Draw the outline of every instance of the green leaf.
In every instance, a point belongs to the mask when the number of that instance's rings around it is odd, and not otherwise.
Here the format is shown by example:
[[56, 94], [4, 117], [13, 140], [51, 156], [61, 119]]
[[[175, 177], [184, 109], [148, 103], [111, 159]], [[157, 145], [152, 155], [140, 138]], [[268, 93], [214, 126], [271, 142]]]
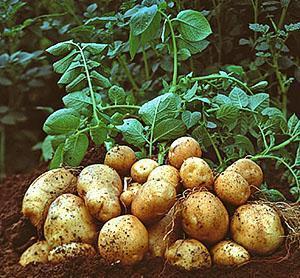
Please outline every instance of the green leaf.
[[197, 92], [198, 86], [198, 82], [199, 81], [195, 82], [191, 89], [188, 90], [183, 97], [185, 100], [189, 101], [194, 97]]
[[90, 128], [90, 135], [93, 141], [97, 146], [103, 144], [107, 137], [108, 132], [107, 131], [106, 126], [103, 124], [99, 124], [101, 125], [95, 126]]
[[234, 137], [236, 146], [246, 151], [246, 153], [250, 154], [254, 154], [255, 150], [254, 151], [254, 147], [250, 139], [243, 135], [237, 135]]
[[46, 49], [45, 51], [55, 56], [57, 56], [65, 54], [72, 50], [75, 46], [71, 44], [72, 42], [70, 39], [69, 41], [61, 42], [54, 45]]
[[244, 70], [242, 66], [232, 65], [228, 65], [226, 66], [225, 67], [226, 71], [234, 73], [241, 76], [245, 74]]
[[221, 105], [219, 110], [217, 111], [216, 115], [217, 119], [218, 119], [224, 122], [235, 122], [237, 119], [239, 115], [239, 109], [231, 104], [223, 104], [225, 105]]
[[83, 89], [86, 85], [86, 77], [84, 73], [81, 73], [70, 83], [66, 86], [66, 91], [68, 92], [72, 92]]
[[52, 144], [53, 136], [48, 135], [46, 137], [42, 143], [42, 146], [41, 146], [43, 158], [46, 162], [47, 161], [51, 159], [52, 159], [54, 150]]
[[88, 138], [85, 134], [81, 133], [79, 134], [70, 136], [66, 141], [64, 148], [65, 151], [64, 156], [64, 162], [66, 162], [69, 166], [73, 166], [74, 167], [79, 166], [88, 148], [89, 142]]
[[300, 122], [297, 116], [295, 115], [297, 114], [294, 114], [289, 118], [288, 123], [288, 128], [289, 134], [293, 135], [299, 133], [300, 133]]
[[189, 129], [197, 124], [201, 118], [201, 113], [196, 111], [197, 112], [185, 111], [182, 114], [182, 120], [188, 129]]
[[248, 96], [243, 90], [238, 87], [234, 87], [231, 92], [230, 91], [229, 97], [233, 105], [239, 108], [242, 108], [247, 106], [249, 102], [249, 100]]
[[97, 72], [98, 71], [93, 70], [90, 75], [92, 76], [90, 77], [94, 80], [95, 84], [104, 88], [109, 88], [111, 85], [110, 81], [109, 80], [109, 79]]
[[92, 54], [93, 55], [98, 55], [102, 53], [108, 45], [107, 44], [93, 43], [82, 43], [81, 45], [84, 49], [85, 50]]
[[125, 102], [126, 94], [123, 88], [115, 85], [111, 87], [108, 92], [109, 99], [115, 104], [123, 104]]
[[183, 48], [179, 50], [178, 53], [178, 60], [180, 61], [184, 61], [190, 58], [191, 56], [191, 55], [190, 51], [186, 48]]
[[155, 126], [153, 134], [155, 141], [158, 141], [175, 139], [186, 134], [186, 128], [184, 124], [181, 120], [175, 119], [166, 119], [161, 121]]
[[201, 52], [207, 48], [210, 43], [209, 41], [205, 40], [198, 41], [194, 42], [182, 39], [181, 37], [178, 37], [178, 41], [177, 39], [178, 44], [178, 48], [181, 49], [187, 49], [189, 50], [192, 55], [193, 53], [193, 55]]
[[80, 69], [78, 68], [74, 68], [70, 70], [65, 71], [57, 83], [60, 85], [68, 84], [77, 78], [80, 73]]
[[295, 158], [294, 164], [297, 168], [298, 167], [300, 166], [300, 143], [298, 143], [298, 146]]
[[160, 25], [161, 17], [160, 13], [156, 13], [156, 14], [153, 19], [151, 23], [146, 30], [142, 33], [141, 37], [141, 41], [142, 45], [145, 45], [146, 43], [155, 39], [160, 29]]
[[134, 58], [140, 46], [141, 41], [140, 36], [137, 36], [133, 35], [133, 31], [131, 30], [130, 29], [129, 42], [129, 49], [131, 60]]
[[255, 32], [259, 32], [264, 33], [269, 32], [267, 31], [271, 28], [267, 25], [260, 24], [254, 23], [256, 24], [249, 24], [249, 28]]
[[270, 201], [273, 202], [277, 202], [286, 200], [285, 196], [279, 191], [275, 189], [264, 189], [261, 191], [264, 196]]
[[230, 98], [227, 96], [222, 94], [218, 94], [213, 98], [213, 102], [214, 102], [220, 105], [226, 104], [230, 104], [232, 103]]
[[63, 162], [64, 150], [64, 143], [60, 143], [56, 149], [51, 162], [49, 166], [50, 169], [54, 169], [62, 166]]
[[74, 56], [77, 55], [77, 52], [74, 48], [68, 55], [54, 63], [53, 66], [54, 71], [61, 74], [65, 72], [68, 68], [74, 59]]
[[253, 110], [259, 111], [260, 112], [262, 111], [269, 106], [269, 95], [265, 93], [259, 93], [249, 97], [249, 108]]
[[257, 83], [252, 86], [251, 85], [251, 90], [255, 92], [256, 91], [258, 91], [264, 89], [268, 86], [268, 82], [266, 81], [261, 81]]
[[[92, 105], [92, 101], [91, 97], [87, 95], [87, 94], [81, 91], [77, 91], [77, 92], [70, 93], [67, 95], [63, 97], [63, 102], [67, 108], [72, 108], [77, 111], [79, 111], [83, 108], [87, 108], [91, 106]], [[95, 92], [95, 97], [97, 105], [101, 100], [101, 98], [100, 94], [96, 93]]]

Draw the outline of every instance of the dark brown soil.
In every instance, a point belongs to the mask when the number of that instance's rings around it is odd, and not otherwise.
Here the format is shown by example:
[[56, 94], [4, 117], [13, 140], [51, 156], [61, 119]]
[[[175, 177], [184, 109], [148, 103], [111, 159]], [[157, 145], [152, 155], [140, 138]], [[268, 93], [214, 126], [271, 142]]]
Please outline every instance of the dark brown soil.
[[[0, 187], [0, 277], [44, 277], [48, 278], [53, 277], [156, 277], [160, 276], [165, 277], [235, 277], [261, 277], [265, 278], [272, 277], [288, 277], [293, 278], [300, 277], [300, 251], [296, 250], [285, 260], [279, 263], [274, 259], [285, 256], [285, 250], [283, 248], [266, 261], [256, 258], [253, 262], [238, 268], [221, 270], [214, 268], [208, 271], [187, 272], [183, 272], [166, 265], [159, 259], [146, 259], [141, 263], [133, 267], [123, 268], [119, 266], [109, 266], [104, 263], [102, 259], [98, 257], [91, 259], [79, 258], [59, 265], [46, 264], [30, 265], [24, 268], [19, 265], [18, 262], [20, 255], [24, 250], [38, 239], [38, 235], [36, 231], [27, 220], [23, 218], [20, 212], [22, 199], [25, 192], [31, 182], [39, 175], [47, 169], [47, 165], [41, 165], [32, 172], [27, 174], [8, 177]], [[103, 158], [103, 152], [101, 148], [92, 148], [89, 152], [83, 164], [86, 165], [93, 163], [101, 162]]]

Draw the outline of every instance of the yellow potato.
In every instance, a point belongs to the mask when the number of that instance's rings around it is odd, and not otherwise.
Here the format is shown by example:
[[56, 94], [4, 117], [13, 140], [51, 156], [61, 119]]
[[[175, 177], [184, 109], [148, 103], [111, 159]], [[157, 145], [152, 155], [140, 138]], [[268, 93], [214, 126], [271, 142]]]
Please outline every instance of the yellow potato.
[[19, 262], [23, 267], [31, 263], [47, 263], [48, 261], [48, 254], [50, 250], [50, 248], [47, 242], [45, 240], [43, 241], [39, 241], [35, 243], [27, 249], [24, 252], [21, 256]]
[[141, 184], [145, 183], [146, 182], [149, 175], [155, 168], [159, 166], [159, 164], [155, 161], [151, 159], [145, 158], [146, 159], [142, 159], [134, 163], [131, 168], [131, 176], [133, 179], [135, 181]]
[[132, 183], [126, 190], [121, 193], [120, 198], [121, 201], [126, 207], [130, 207], [132, 202], [140, 188], [142, 187], [142, 185], [138, 183]]

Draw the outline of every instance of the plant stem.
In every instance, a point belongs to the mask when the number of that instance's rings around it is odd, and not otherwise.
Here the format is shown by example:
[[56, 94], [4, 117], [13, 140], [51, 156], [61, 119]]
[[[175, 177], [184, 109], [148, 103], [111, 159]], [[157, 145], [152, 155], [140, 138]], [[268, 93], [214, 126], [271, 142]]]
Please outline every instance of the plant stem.
[[140, 109], [140, 106], [134, 105], [115, 105], [111, 106], [107, 106], [102, 108], [99, 108], [100, 111], [103, 111], [111, 109], [125, 108], [132, 109]]
[[300, 137], [300, 133], [298, 133], [296, 134], [285, 141], [269, 149], [269, 152], [274, 151], [275, 151], [279, 150], [283, 148], [289, 144], [294, 141], [294, 139], [298, 137], [299, 135]]
[[278, 29], [282, 29], [283, 25], [286, 15], [290, 1], [288, 1], [286, 6], [283, 7], [279, 21], [278, 25]]
[[5, 176], [5, 131], [4, 127], [0, 127], [0, 182]]
[[[258, 4], [259, 0], [251, 0], [252, 5], [254, 14], [254, 23], [255, 25], [258, 21]], [[255, 42], [257, 38], [257, 34], [255, 31], [254, 33], [254, 40]]]
[[208, 136], [213, 147], [219, 162], [219, 166], [222, 166], [223, 165], [223, 161], [220, 153], [211, 136], [207, 130], [206, 128], [205, 130]]
[[143, 57], [143, 58], [145, 69], [146, 80], [149, 80], [149, 67], [148, 62], [147, 55], [144, 48], [144, 45], [142, 49]]

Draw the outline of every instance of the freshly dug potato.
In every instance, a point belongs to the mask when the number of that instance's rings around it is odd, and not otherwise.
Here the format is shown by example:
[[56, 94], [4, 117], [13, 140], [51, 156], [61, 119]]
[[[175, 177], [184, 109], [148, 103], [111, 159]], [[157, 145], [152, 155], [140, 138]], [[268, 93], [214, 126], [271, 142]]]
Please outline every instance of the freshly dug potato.
[[191, 137], [181, 137], [177, 139], [171, 144], [170, 149], [168, 153], [168, 160], [170, 164], [178, 169], [179, 169], [185, 160], [190, 157], [201, 157], [202, 153], [199, 143], [194, 139]]
[[31, 263], [47, 263], [48, 261], [48, 254], [50, 250], [50, 248], [47, 242], [45, 240], [43, 241], [39, 241], [35, 243], [27, 249], [24, 252], [21, 256], [19, 262], [23, 267]]
[[176, 191], [173, 185], [163, 180], [158, 181], [156, 180], [150, 180], [143, 185], [133, 200], [131, 206], [131, 213], [140, 219], [144, 224], [150, 224], [162, 218], [170, 209], [174, 204], [176, 200]]
[[142, 186], [141, 184], [137, 183], [132, 183], [126, 190], [121, 193], [120, 198], [121, 202], [127, 207], [130, 207], [132, 202], [135, 197], [137, 193], [140, 189]]
[[214, 189], [218, 197], [223, 201], [230, 204], [237, 206], [241, 205], [246, 203], [251, 194], [251, 190], [249, 185], [247, 181], [243, 177], [243, 176], [236, 172], [227, 170], [221, 174], [216, 180], [214, 185]]
[[135, 181], [141, 184], [145, 183], [146, 182], [149, 175], [155, 168], [159, 166], [159, 165], [156, 161], [151, 159], [145, 158], [146, 159], [142, 159], [134, 163], [131, 168], [131, 176], [133, 179]]
[[112, 219], [105, 223], [100, 231], [98, 241], [98, 246], [101, 256], [109, 263], [117, 263], [119, 262], [123, 265], [132, 265], [142, 260], [145, 254], [148, 250], [148, 233], [145, 227], [138, 218], [132, 215], [123, 215]]
[[91, 216], [86, 208], [83, 200], [79, 197], [72, 194], [63, 194], [56, 199], [51, 205], [48, 212], [44, 227], [44, 235], [46, 240], [51, 248], [53, 248], [67, 243], [74, 242], [80, 242], [92, 244], [95, 240], [97, 236], [96, 227]]
[[121, 145], [120, 146], [116, 146], [111, 149], [107, 152], [105, 157], [104, 164], [109, 166], [116, 170], [121, 176], [125, 176], [125, 175], [129, 174], [130, 170], [132, 166], [136, 160], [136, 156], [135, 153], [130, 147]]
[[239, 207], [235, 212], [231, 222], [231, 232], [233, 240], [240, 244], [253, 254], [264, 255], [268, 255], [274, 252], [281, 245], [284, 240], [284, 230], [278, 213], [272, 208], [264, 204], [247, 204]]
[[220, 199], [215, 196], [211, 193], [207, 192], [195, 192], [190, 195], [185, 199], [183, 203], [182, 218], [182, 222], [184, 231], [191, 237], [196, 239], [204, 243], [213, 244], [223, 239], [227, 232], [229, 224], [229, 218], [228, 213], [226, 209]]
[[91, 214], [100, 221], [104, 222], [121, 214], [121, 206], [120, 202], [119, 197], [122, 191], [122, 182], [117, 172], [109, 166], [101, 164], [95, 164], [86, 167], [82, 170], [78, 178], [77, 189], [79, 196], [83, 198], [88, 209]]
[[215, 245], [211, 250], [211, 254], [213, 263], [219, 266], [236, 266], [244, 263], [250, 260], [250, 254], [245, 248], [238, 244], [230, 240], [224, 240]]
[[70, 243], [61, 245], [63, 246], [58, 246], [53, 249], [49, 252], [48, 258], [49, 262], [55, 263], [59, 263], [78, 257], [92, 257], [96, 255], [96, 251], [95, 251], [94, 247], [89, 244], [83, 243], [74, 242]]
[[168, 248], [165, 254], [166, 260], [172, 265], [188, 271], [200, 269], [211, 268], [211, 257], [209, 252], [205, 246], [200, 242], [194, 239], [187, 239], [185, 240], [178, 240], [172, 245]]
[[46, 172], [33, 181], [24, 196], [22, 206], [22, 212], [24, 216], [28, 217], [33, 225], [40, 229], [45, 221], [50, 204], [59, 196], [64, 193], [72, 193], [76, 191], [76, 182], [77, 178], [68, 170], [63, 168], [60, 168], [52, 170]]
[[198, 157], [190, 157], [185, 160], [180, 169], [180, 175], [182, 183], [185, 188], [204, 187], [211, 189], [214, 181], [213, 172], [207, 163], [202, 159]]

